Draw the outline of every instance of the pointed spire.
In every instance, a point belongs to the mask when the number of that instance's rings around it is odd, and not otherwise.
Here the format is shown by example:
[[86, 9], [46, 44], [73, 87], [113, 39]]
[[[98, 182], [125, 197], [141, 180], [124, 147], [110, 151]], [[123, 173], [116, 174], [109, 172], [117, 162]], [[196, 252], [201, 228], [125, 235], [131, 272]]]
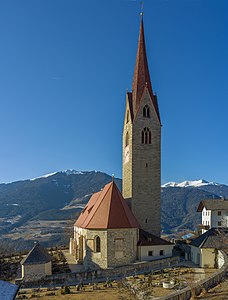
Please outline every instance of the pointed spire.
[[133, 107], [134, 115], [136, 115], [142, 96], [145, 89], [146, 87], [148, 90], [159, 119], [160, 120], [158, 105], [156, 96], [154, 96], [151, 83], [149, 70], [148, 65], [146, 50], [146, 47], [144, 34], [143, 13], [141, 13], [140, 30], [138, 44], [138, 48], [137, 52], [136, 61], [132, 86], [132, 93]]

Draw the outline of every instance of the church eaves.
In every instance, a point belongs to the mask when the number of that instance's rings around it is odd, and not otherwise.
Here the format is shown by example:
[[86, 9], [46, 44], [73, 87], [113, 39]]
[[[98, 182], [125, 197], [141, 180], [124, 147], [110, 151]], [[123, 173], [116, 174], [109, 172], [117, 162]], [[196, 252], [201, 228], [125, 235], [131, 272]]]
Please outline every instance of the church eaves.
[[127, 228], [139, 228], [139, 224], [123, 198], [114, 181], [105, 186], [103, 190], [93, 195], [88, 203], [77, 220], [75, 226], [88, 229], [104, 229]]
[[157, 101], [157, 97], [153, 93], [148, 64], [146, 50], [146, 46], [145, 42], [144, 31], [143, 16], [141, 16], [140, 31], [139, 36], [137, 53], [133, 79], [132, 88], [132, 103], [134, 116], [135, 116], [138, 110], [145, 88], [147, 88], [149, 92], [152, 102], [158, 117], [160, 123], [160, 117], [158, 105]]

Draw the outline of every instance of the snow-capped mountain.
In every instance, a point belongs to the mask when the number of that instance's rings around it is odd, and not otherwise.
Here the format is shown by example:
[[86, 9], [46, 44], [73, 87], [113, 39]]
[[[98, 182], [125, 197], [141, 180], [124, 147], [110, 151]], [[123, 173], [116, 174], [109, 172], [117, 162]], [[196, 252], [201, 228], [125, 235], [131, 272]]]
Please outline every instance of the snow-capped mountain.
[[220, 184], [215, 182], [209, 182], [203, 179], [199, 179], [201, 180], [186, 181], [180, 182], [182, 183], [173, 182], [169, 182], [162, 185], [163, 188], [170, 187], [199, 187], [212, 185], [215, 186], [220, 186]]
[[[24, 180], [6, 184], [0, 184], [0, 202], [1, 206], [0, 215], [0, 234], [13, 233], [15, 228], [22, 226], [28, 222], [34, 220], [43, 220], [47, 221], [62, 220], [74, 220], [93, 193], [101, 190], [106, 184], [113, 179], [110, 175], [97, 171], [79, 171], [72, 169], [47, 174], [30, 180]], [[200, 215], [196, 211], [201, 200], [212, 198], [217, 199], [221, 197], [228, 198], [228, 186], [223, 184], [216, 183], [203, 180], [194, 180], [192, 181], [185, 181], [180, 183], [172, 182], [163, 185], [161, 196], [161, 205], [162, 227], [165, 232], [172, 232], [176, 230], [189, 229], [194, 230], [200, 221]], [[121, 179], [115, 179], [115, 180], [121, 191]], [[49, 246], [56, 245], [56, 235], [53, 243], [50, 241]]]
[[47, 178], [56, 174], [58, 172], [54, 172], [52, 173], [46, 174], [35, 178], [29, 179], [32, 181], [43, 178]]
[[31, 179], [30, 180], [32, 181], [43, 178], [47, 178], [59, 173], [64, 174], [68, 176], [69, 175], [82, 175], [86, 173], [88, 173], [88, 171], [77, 171], [73, 169], [69, 169], [62, 171], [58, 171], [47, 174]]
[[77, 171], [73, 169], [66, 169], [68, 170], [61, 171], [61, 173], [65, 173], [67, 175], [73, 175], [71, 174], [78, 175], [82, 175], [86, 173], [88, 173], [88, 171]]

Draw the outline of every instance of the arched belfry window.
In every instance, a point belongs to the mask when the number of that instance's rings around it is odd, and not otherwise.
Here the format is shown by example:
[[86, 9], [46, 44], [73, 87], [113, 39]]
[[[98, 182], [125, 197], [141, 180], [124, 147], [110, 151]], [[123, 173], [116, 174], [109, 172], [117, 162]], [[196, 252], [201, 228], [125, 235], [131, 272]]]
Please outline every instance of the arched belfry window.
[[95, 250], [94, 248], [95, 252], [101, 252], [101, 243], [100, 238], [101, 237], [97, 236], [95, 238], [95, 246], [94, 244], [95, 248], [94, 246]]
[[141, 143], [144, 144], [151, 144], [151, 132], [149, 128], [147, 127], [146, 127], [142, 130], [141, 137]]
[[128, 146], [129, 144], [129, 133], [127, 131], [125, 138], [125, 146]]
[[148, 118], [150, 118], [150, 109], [148, 105], [145, 105], [143, 108], [143, 117]]

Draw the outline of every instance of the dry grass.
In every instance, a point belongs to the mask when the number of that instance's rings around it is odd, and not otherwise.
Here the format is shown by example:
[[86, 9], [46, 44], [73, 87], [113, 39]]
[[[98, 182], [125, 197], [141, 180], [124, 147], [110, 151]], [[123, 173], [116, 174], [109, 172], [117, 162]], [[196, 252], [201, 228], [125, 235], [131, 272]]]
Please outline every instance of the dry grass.
[[[177, 285], [181, 284], [183, 287], [201, 279], [201, 276], [209, 276], [216, 270], [208, 269], [205, 271], [200, 269], [180, 268], [175, 268], [173, 269], [166, 269], [161, 272], [156, 272], [156, 274], [132, 276], [128, 277], [124, 282], [112, 282], [112, 287], [108, 287], [103, 283], [99, 283], [95, 286], [91, 285], [84, 285], [83, 290], [77, 291], [76, 287], [70, 287], [71, 294], [62, 295], [60, 287], [53, 290], [41, 289], [39, 292], [35, 291], [36, 297], [30, 295], [34, 294], [34, 290], [25, 290], [27, 299], [48, 300], [54, 300], [61, 299], [68, 300], [78, 299], [76, 300], [87, 299], [96, 300], [100, 299], [105, 300], [135, 300], [134, 296], [125, 285], [133, 286], [132, 293], [135, 287], [137, 293], [143, 291], [155, 297], [160, 297], [168, 294], [174, 290], [164, 289], [161, 284], [165, 280], [175, 279]], [[215, 295], [213, 291], [205, 295], [198, 299], [224, 300], [223, 299], [228, 300], [228, 281], [223, 284], [219, 291]], [[227, 283], [227, 289], [224, 293], [224, 284], [226, 285]]]
[[[56, 300], [60, 299], [69, 300], [75, 300], [73, 299], [80, 300], [84, 299], [93, 300], [101, 300], [99, 299], [106, 300], [134, 300], [134, 297], [125, 289], [120, 289], [115, 286], [112, 288], [103, 288], [102, 284], [98, 285], [99, 290], [93, 290], [92, 286], [87, 286], [85, 287], [85, 291], [81, 291], [77, 292], [76, 289], [71, 287], [71, 294], [63, 295], [61, 295], [61, 290], [59, 289], [51, 292], [46, 290], [47, 289], [42, 289], [40, 293], [36, 293], [37, 297], [32, 297], [31, 299], [32, 291], [28, 291], [25, 295], [29, 298], [27, 299], [48, 300]], [[51, 293], [55, 293], [55, 297], [54, 295], [47, 295]]]

